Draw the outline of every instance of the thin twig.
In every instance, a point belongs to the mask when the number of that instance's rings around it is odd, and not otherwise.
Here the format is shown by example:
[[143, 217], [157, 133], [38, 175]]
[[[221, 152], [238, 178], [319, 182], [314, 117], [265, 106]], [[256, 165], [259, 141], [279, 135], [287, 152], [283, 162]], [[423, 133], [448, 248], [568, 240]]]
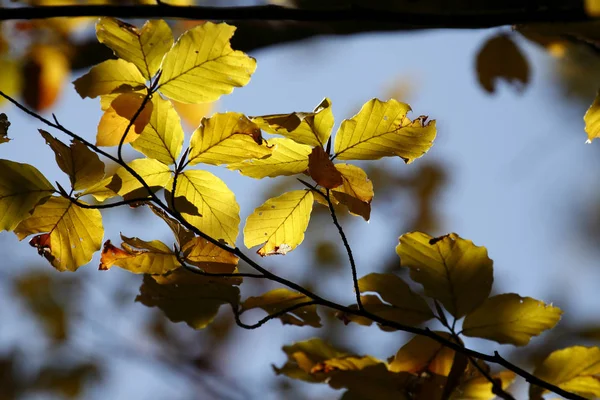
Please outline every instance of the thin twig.
[[248, 325], [242, 322], [240, 318], [241, 314], [237, 308], [232, 304], [232, 308], [237, 325], [245, 329], [252, 330], [260, 327], [269, 321], [282, 316], [288, 313], [307, 306], [315, 305], [319, 305], [319, 303], [315, 301], [305, 301], [307, 302], [298, 303], [278, 311], [263, 318], [256, 323], [252, 325]]

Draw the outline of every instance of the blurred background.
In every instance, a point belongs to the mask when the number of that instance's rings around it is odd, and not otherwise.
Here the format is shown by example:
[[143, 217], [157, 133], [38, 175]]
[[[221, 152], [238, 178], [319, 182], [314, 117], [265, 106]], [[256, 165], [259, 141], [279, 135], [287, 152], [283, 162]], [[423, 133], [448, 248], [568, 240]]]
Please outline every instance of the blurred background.
[[[357, 261], [359, 276], [372, 272], [394, 272], [403, 275], [394, 249], [401, 234], [418, 229], [434, 236], [454, 232], [487, 248], [495, 267], [494, 293], [513, 292], [555, 304], [566, 312], [558, 327], [533, 341], [524, 351], [469, 338], [467, 346], [490, 353], [496, 350], [518, 365], [529, 368], [553, 350], [572, 344], [595, 344], [600, 338], [600, 317], [598, 310], [600, 203], [598, 143], [585, 144], [583, 116], [600, 86], [600, 54], [594, 42], [554, 29], [531, 27], [463, 30], [396, 31], [314, 37], [270, 45], [253, 37], [253, 24], [242, 23], [232, 45], [256, 58], [259, 66], [249, 85], [213, 104], [179, 109], [186, 121], [187, 140], [202, 116], [219, 111], [235, 111], [250, 115], [311, 111], [325, 97], [331, 98], [337, 126], [373, 97], [406, 101], [414, 109], [413, 118], [424, 114], [437, 121], [438, 137], [429, 153], [407, 166], [399, 158], [360, 163], [375, 184], [371, 221], [339, 212]], [[286, 361], [281, 346], [319, 336], [339, 347], [386, 360], [410, 337], [400, 332], [386, 333], [373, 326], [344, 325], [327, 310], [320, 310], [324, 328], [284, 326], [277, 319], [252, 332], [236, 327], [229, 309], [224, 306], [215, 322], [201, 332], [167, 320], [160, 310], [134, 302], [142, 278], [119, 269], [97, 271], [98, 257], [75, 273], [57, 273], [25, 240], [20, 243], [13, 233], [0, 233], [0, 399], [336, 399], [342, 394], [322, 385], [312, 385], [276, 376], [271, 367]], [[99, 100], [81, 100], [70, 83], [111, 52], [96, 45], [92, 19], [3, 22], [0, 40], [0, 89], [13, 94], [46, 117], [54, 113], [63, 125], [91, 140], [101, 115]], [[304, 243], [289, 255], [257, 260], [269, 270], [300, 283], [337, 302], [352, 304], [354, 297], [348, 261], [326, 209], [316, 204]], [[0, 109], [10, 117], [9, 142], [0, 146], [0, 157], [35, 165], [52, 181], [67, 182], [54, 162], [54, 154], [36, 131], [44, 126], [3, 102]], [[240, 205], [242, 221], [267, 198], [302, 187], [292, 176], [256, 181], [223, 168], [206, 167], [230, 185]], [[118, 242], [120, 233], [173, 243], [170, 231], [148, 210], [123, 208], [103, 211], [106, 238]], [[262, 293], [275, 286], [263, 281], [242, 284], [242, 297]], [[244, 313], [243, 319], [251, 324], [265, 315], [260, 311]], [[172, 22], [176, 35], [198, 22]], [[517, 378], [515, 394], [527, 387]], [[226, 5], [262, 3], [239, 0]], [[140, 155], [130, 150], [129, 160]]]

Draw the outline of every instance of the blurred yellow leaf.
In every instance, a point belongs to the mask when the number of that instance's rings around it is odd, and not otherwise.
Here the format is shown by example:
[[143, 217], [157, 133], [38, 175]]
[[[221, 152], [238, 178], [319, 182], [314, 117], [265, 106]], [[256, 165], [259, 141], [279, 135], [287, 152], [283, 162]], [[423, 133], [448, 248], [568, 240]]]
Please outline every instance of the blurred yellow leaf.
[[282, 138], [269, 139], [269, 145], [273, 147], [271, 156], [263, 159], [254, 159], [227, 165], [230, 170], [237, 170], [243, 175], [257, 179], [261, 179], [267, 177], [286, 176], [298, 174], [307, 170], [309, 162], [308, 158], [312, 150], [310, 146], [299, 144], [290, 139]]
[[527, 60], [519, 48], [508, 35], [502, 33], [489, 38], [480, 50], [477, 56], [476, 66], [480, 84], [488, 93], [494, 93], [497, 80], [501, 78], [515, 85], [518, 89], [522, 89], [528, 83], [530, 74], [529, 67]]
[[114, 93], [125, 93], [141, 89], [145, 86], [146, 80], [134, 64], [120, 59], [115, 60], [107, 60], [91, 68], [91, 70], [73, 82], [77, 93], [83, 98], [87, 97], [94, 98], [98, 96]]
[[185, 261], [200, 268], [204, 271], [211, 273], [233, 273], [238, 263], [238, 257], [220, 248], [200, 237], [194, 237], [185, 243], [182, 248], [183, 256]]
[[600, 1], [598, 0], [584, 0], [584, 7], [586, 14], [591, 17], [596, 17], [600, 16]]
[[232, 279], [220, 278], [214, 278], [197, 275], [180, 268], [165, 276], [144, 275], [144, 280], [136, 300], [149, 307], [159, 307], [172, 322], [183, 322], [195, 329], [203, 329], [214, 320], [221, 306], [228, 303], [236, 307], [239, 301], [239, 289], [231, 284]]
[[69, 147], [54, 137], [49, 133], [39, 128], [40, 133], [54, 152], [56, 161], [61, 170], [69, 176], [73, 190], [80, 190], [85, 189], [99, 182], [104, 176], [104, 164], [99, 158], [97, 154], [89, 149], [86, 145], [77, 140], [73, 140]]
[[31, 165], [19, 163], [7, 160], [0, 160], [0, 168], [2, 172], [0, 175], [0, 229], [9, 231], [14, 229], [24, 218], [28, 217], [35, 207], [51, 196], [55, 189], [39, 171]]
[[467, 336], [483, 338], [496, 341], [501, 344], [509, 343], [518, 346], [523, 346], [529, 343], [531, 337], [539, 335], [545, 330], [553, 328], [561, 318], [562, 311], [558, 308], [528, 297], [523, 297], [513, 293], [507, 293], [488, 298], [482, 305], [467, 315], [463, 323], [462, 333]]
[[135, 120], [123, 142], [124, 144], [129, 143], [137, 139], [147, 126], [151, 119], [153, 112], [154, 102], [148, 101], [144, 104], [145, 96], [138, 93], [124, 93], [119, 95], [112, 101], [110, 106], [104, 113], [99, 123], [96, 141], [96, 146], [118, 146], [120, 143], [125, 132], [131, 121], [143, 104], [144, 107]]
[[170, 248], [160, 241], [154, 240], [149, 242], [136, 238], [130, 238], [120, 235], [123, 242], [120, 248], [115, 247], [109, 239], [104, 243], [101, 255], [99, 270], [108, 270], [114, 265], [136, 274], [165, 274], [181, 266], [176, 256]]
[[[401, 347], [393, 358], [389, 365], [389, 370], [393, 372], [408, 372], [419, 375], [425, 372], [433, 373], [443, 376], [448, 376], [451, 370], [455, 355], [455, 352], [432, 339], [421, 335], [415, 335], [408, 343]], [[438, 335], [452, 341], [451, 335], [446, 332], [434, 331]]]
[[[169, 183], [172, 178], [172, 174], [168, 166], [156, 160], [148, 158], [132, 160], [128, 165], [154, 190], [158, 190], [163, 188]], [[138, 197], [145, 197], [150, 196], [145, 187], [131, 174], [124, 168], [124, 167], [120, 167], [114, 175], [109, 183], [106, 187], [121, 196], [127, 196], [131, 198]]]
[[489, 296], [493, 280], [493, 262], [488, 256], [485, 247], [476, 246], [469, 240], [463, 239], [454, 233], [435, 238], [421, 232], [412, 232], [401, 236], [396, 251], [400, 258], [401, 266], [410, 268], [410, 275], [413, 280], [423, 285], [426, 295], [440, 301], [446, 309], [456, 318], [460, 318], [478, 307]]
[[[409, 397], [406, 393], [411, 393], [417, 388], [418, 378], [404, 372], [396, 373], [389, 371], [383, 363], [375, 363], [371, 362], [370, 365], [366, 365], [361, 368], [343, 370], [331, 375], [331, 377], [328, 382], [330, 386], [335, 389], [347, 388], [348, 390], [342, 399], [345, 400], [384, 400], [393, 399], [397, 400], [422, 399], [434, 399], [440, 397], [433, 395], [418, 395], [414, 397]], [[428, 382], [427, 387], [436, 388], [440, 385], [433, 385], [433, 382]]]
[[[252, 309], [261, 308], [269, 314], [274, 314], [294, 305], [306, 302], [313, 300], [306, 295], [284, 288], [280, 288], [268, 292], [256, 297], [248, 297], [241, 305], [242, 312]], [[299, 308], [278, 317], [284, 325], [287, 324], [299, 326], [304, 326], [321, 327], [320, 318], [315, 304]]]
[[341, 160], [373, 160], [389, 156], [400, 156], [407, 164], [425, 154], [431, 147], [436, 136], [436, 130], [435, 121], [427, 121], [427, 117], [422, 116], [412, 120], [405, 115], [411, 110], [409, 105], [392, 99], [386, 102], [376, 99], [372, 99], [363, 105], [360, 111], [351, 119], [344, 120], [336, 135], [334, 147], [335, 157]]
[[184, 103], [173, 100], [171, 100], [172, 104], [182, 120], [189, 128], [194, 129], [199, 126], [199, 125], [203, 117], [208, 117], [215, 107], [215, 102], [200, 103], [196, 104], [192, 104]]
[[23, 98], [26, 104], [37, 111], [42, 111], [47, 109], [53, 105], [63, 89], [63, 84], [70, 72], [70, 67], [69, 62], [64, 53], [56, 47], [47, 45], [35, 45], [30, 48], [24, 60], [22, 69], [23, 79]]
[[173, 44], [174, 39], [169, 25], [164, 20], [157, 20], [147, 21], [141, 29], [119, 20], [112, 18], [101, 18], [96, 25], [96, 35], [99, 41], [112, 49], [117, 57], [133, 63], [147, 80], [151, 79], [157, 72], [164, 56]]
[[256, 61], [242, 52], [233, 50], [230, 45], [230, 40], [236, 28], [224, 23], [216, 24], [207, 22], [185, 32], [166, 55], [161, 65], [162, 73], [159, 80], [158, 87], [162, 94], [177, 101], [188, 103], [204, 103], [217, 100], [222, 95], [231, 93], [235, 87], [245, 86], [249, 81], [256, 68]]
[[[139, 136], [132, 142], [131, 146], [148, 157], [155, 159], [167, 165], [176, 163], [181, 151], [184, 139], [184, 134], [179, 116], [170, 102], [161, 98], [159, 95], [154, 95], [151, 101], [152, 107], [148, 122]], [[141, 115], [137, 118], [146, 118]], [[120, 134], [123, 135], [124, 127]]]
[[309, 156], [309, 173], [313, 180], [319, 185], [325, 188], [332, 189], [342, 185], [344, 182], [341, 174], [336, 168], [328, 155], [321, 146], [315, 146]]
[[[0, 57], [0, 71], [3, 71], [0, 75], [0, 87], [4, 93], [12, 97], [14, 97], [21, 92], [23, 85], [22, 66], [18, 61], [5, 57]], [[7, 100], [3, 97], [0, 97], [0, 105], [4, 104]]]
[[[211, 173], [203, 170], [188, 170], [179, 175], [175, 194], [176, 200], [174, 204], [188, 222], [206, 234], [218, 240], [222, 240], [230, 245], [235, 245], [240, 223], [239, 206], [232, 191], [228, 188], [224, 182]], [[191, 213], [187, 210], [180, 196], [197, 208], [199, 215]]]
[[253, 213], [247, 218], [244, 230], [244, 243], [248, 249], [258, 245], [265, 244], [256, 252], [261, 256], [275, 255], [279, 254], [284, 255], [298, 246], [304, 239], [304, 233], [308, 226], [314, 200], [312, 192], [307, 190], [298, 190], [285, 193], [278, 197], [269, 199], [262, 205], [255, 209]]
[[251, 117], [252, 121], [259, 125], [261, 128], [267, 132], [284, 136], [293, 140], [298, 143], [313, 146], [319, 146], [323, 147], [327, 142], [334, 124], [334, 117], [331, 108], [331, 102], [327, 97], [311, 112], [296, 112], [289, 114], [280, 114]]
[[[574, 393], [587, 398], [596, 398], [600, 397], [600, 380], [598, 376], [600, 373], [600, 348], [593, 347], [574, 346], [552, 352], [533, 373], [536, 377], [567, 391]], [[547, 391], [540, 387], [531, 384], [529, 391], [530, 399], [535, 400], [542, 399], [542, 395]]]
[[58, 271], [75, 271], [81, 266], [89, 262], [96, 251], [100, 249], [104, 232], [101, 215], [98, 210], [80, 208], [67, 199], [60, 197], [51, 197], [47, 202], [37, 207], [31, 216], [23, 220], [14, 230], [20, 241], [31, 234], [43, 233], [31, 239], [30, 244], [37, 248], [39, 254], [44, 256]]
[[[491, 400], [497, 397], [492, 391], [493, 387], [492, 383], [485, 377], [479, 373], [476, 377], [466, 380], [459, 385], [451, 395], [450, 399], [455, 400]], [[505, 391], [512, 383], [516, 376], [514, 372], [510, 371], [504, 371], [490, 375], [496, 380], [500, 379], [502, 388]]]
[[593, 139], [600, 137], [600, 92], [598, 92], [594, 101], [587, 111], [584, 116], [585, 128], [588, 138], [587, 143], [591, 143]]
[[202, 119], [200, 126], [193, 133], [190, 142], [190, 151], [188, 157], [191, 166], [200, 163], [216, 165], [235, 163], [254, 158], [264, 158], [269, 156], [273, 151], [272, 147], [262, 137], [259, 127], [242, 114], [233, 112], [215, 114], [211, 117]]

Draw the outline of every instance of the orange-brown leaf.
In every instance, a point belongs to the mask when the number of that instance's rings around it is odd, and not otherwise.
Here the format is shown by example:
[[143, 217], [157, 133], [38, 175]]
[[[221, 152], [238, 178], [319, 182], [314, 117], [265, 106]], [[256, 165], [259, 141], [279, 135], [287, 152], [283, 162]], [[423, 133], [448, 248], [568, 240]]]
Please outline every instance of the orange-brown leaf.
[[[145, 96], [139, 93], [123, 93], [118, 96], [112, 101], [110, 106], [103, 115], [98, 126], [98, 132], [96, 142], [97, 146], [118, 146], [130, 122], [142, 105]], [[137, 139], [149, 122], [153, 109], [153, 102], [147, 101], [143, 109], [136, 118], [123, 143], [129, 143]]]
[[331, 189], [335, 188], [343, 184], [342, 174], [336, 169], [333, 163], [320, 145], [314, 148], [309, 156], [309, 174], [318, 184], [326, 188]]

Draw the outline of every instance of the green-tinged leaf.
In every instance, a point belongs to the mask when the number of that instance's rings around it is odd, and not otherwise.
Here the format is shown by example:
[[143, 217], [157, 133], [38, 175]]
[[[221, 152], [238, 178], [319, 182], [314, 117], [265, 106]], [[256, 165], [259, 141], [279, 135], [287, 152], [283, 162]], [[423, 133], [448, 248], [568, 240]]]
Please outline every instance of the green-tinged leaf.
[[256, 61], [242, 52], [233, 50], [230, 45], [230, 40], [236, 28], [225, 23], [215, 24], [208, 21], [185, 32], [166, 55], [161, 65], [162, 73], [160, 77], [158, 87], [162, 94], [177, 101], [188, 103], [202, 103], [214, 101], [223, 95], [231, 93], [235, 87], [245, 86], [249, 81], [256, 68]]
[[85, 190], [81, 194], [81, 196], [88, 195], [92, 195], [96, 201], [101, 202], [113, 197], [114, 197], [119, 195], [107, 186], [113, 181], [114, 175], [112, 176], [108, 176], [103, 179]]
[[[401, 347], [393, 358], [389, 365], [389, 370], [393, 372], [408, 372], [419, 375], [425, 372], [436, 374], [443, 376], [448, 376], [451, 370], [455, 356], [455, 352], [432, 339], [421, 335], [415, 335], [408, 343]], [[452, 341], [451, 335], [446, 332], [434, 331], [438, 335]]]
[[254, 159], [227, 165], [230, 170], [237, 170], [243, 175], [254, 178], [259, 179], [267, 177], [288, 176], [302, 173], [308, 169], [308, 158], [312, 150], [310, 146], [299, 144], [290, 139], [280, 138], [269, 139], [269, 145], [273, 146], [271, 156], [263, 159]]
[[[343, 399], [364, 400], [386, 400], [390, 399], [399, 400], [407, 400], [414, 397], [409, 397], [408, 393], [415, 389], [418, 382], [419, 378], [405, 372], [397, 373], [388, 371], [384, 363], [372, 364], [359, 369], [342, 370], [332, 375], [328, 382], [331, 387], [335, 389], [340, 389], [345, 388], [349, 391], [344, 395]], [[433, 397], [417, 397], [423, 399], [432, 399], [440, 397], [431, 396]]]
[[585, 131], [588, 137], [587, 143], [591, 143], [594, 139], [600, 137], [600, 90], [596, 96], [592, 104], [587, 111], [584, 116], [585, 127]]
[[[225, 183], [210, 172], [199, 170], [188, 170], [179, 175], [175, 195], [176, 199], [175, 205], [187, 221], [204, 233], [216, 239], [221, 240], [230, 245], [235, 245], [240, 223], [239, 206], [232, 191], [227, 187]], [[197, 207], [197, 213], [190, 212], [189, 205]], [[167, 194], [167, 200], [171, 195]]]
[[539, 335], [545, 330], [553, 328], [561, 318], [562, 313], [560, 309], [529, 297], [522, 297], [512, 292], [491, 297], [485, 301], [482, 305], [467, 315], [463, 323], [463, 335], [483, 338], [496, 341], [501, 344], [509, 343], [518, 346], [523, 346], [529, 343], [531, 337]]
[[165, 276], [158, 276], [145, 275], [139, 294], [135, 299], [148, 307], [159, 307], [172, 322], [183, 322], [195, 329], [203, 329], [213, 321], [222, 305], [231, 304], [236, 308], [239, 301], [239, 288], [231, 285], [240, 284], [232, 279], [207, 277], [193, 274], [180, 268]]
[[28, 217], [35, 207], [50, 197], [54, 191], [53, 187], [41, 173], [34, 166], [19, 163], [7, 160], [0, 160], [0, 168], [2, 172], [0, 174], [0, 230], [13, 230], [24, 218]]
[[191, 165], [202, 163], [217, 165], [234, 163], [255, 158], [264, 158], [270, 156], [273, 151], [272, 147], [262, 137], [259, 127], [241, 113], [229, 112], [215, 114], [209, 118], [203, 118], [200, 125], [194, 132], [191, 139], [188, 159]]
[[503, 79], [512, 84], [518, 89], [522, 90], [528, 82], [530, 78], [530, 69], [527, 60], [522, 52], [510, 36], [503, 32], [488, 39], [477, 54], [476, 67], [480, 85], [489, 93], [494, 93], [498, 79]]
[[[537, 378], [571, 392], [587, 398], [596, 398], [600, 397], [600, 381], [598, 377], [600, 374], [600, 347], [593, 347], [574, 346], [555, 351], [546, 358], [539, 367], [535, 369], [534, 374]], [[529, 391], [530, 399], [535, 400], [542, 399], [542, 395], [547, 391], [540, 387], [531, 384]]]
[[247, 218], [244, 230], [244, 244], [249, 248], [265, 243], [257, 252], [260, 256], [265, 256], [279, 254], [284, 255], [298, 246], [304, 239], [304, 233], [307, 229], [314, 200], [312, 192], [305, 190], [296, 190], [268, 200], [262, 205], [255, 209], [253, 213]]
[[120, 59], [115, 60], [107, 60], [91, 68], [91, 70], [73, 82], [77, 93], [83, 98], [87, 97], [94, 98], [101, 95], [116, 93], [125, 93], [140, 89], [144, 87], [146, 80], [134, 64]]
[[73, 140], [69, 147], [44, 130], [39, 129], [40, 133], [54, 152], [57, 164], [63, 172], [69, 176], [73, 190], [82, 190], [98, 183], [104, 176], [104, 164], [99, 158], [97, 154], [89, 149], [86, 145], [77, 140]]
[[328, 189], [333, 189], [341, 186], [344, 182], [341, 173], [337, 170], [327, 154], [321, 146], [315, 146], [309, 156], [309, 174], [316, 183], [321, 186]]
[[329, 138], [334, 124], [334, 117], [331, 108], [331, 101], [326, 97], [315, 109], [313, 112], [296, 112], [289, 114], [281, 114], [251, 117], [251, 119], [267, 132], [284, 136], [293, 140], [298, 143], [313, 146], [324, 146]]
[[[126, 131], [127, 135], [123, 141], [124, 144], [130, 143], [136, 140], [149, 124], [153, 111], [154, 103], [150, 101], [145, 101], [145, 95], [138, 93], [123, 93], [114, 98], [102, 116], [98, 126], [96, 141], [96, 146], [118, 146], [120, 143]], [[131, 125], [131, 122], [137, 113], [137, 116]], [[139, 108], [143, 109], [138, 114]], [[127, 131], [128, 126], [130, 131]]]
[[463, 239], [454, 233], [435, 238], [421, 232], [412, 232], [401, 236], [396, 251], [400, 257], [401, 265], [410, 268], [410, 275], [413, 280], [423, 285], [426, 295], [438, 300], [455, 318], [460, 318], [475, 309], [489, 296], [493, 280], [493, 262], [488, 256], [485, 247], [476, 246], [469, 240]]
[[[496, 398], [496, 394], [493, 393], [493, 385], [488, 379], [480, 374], [475, 377], [464, 381], [457, 387], [450, 397], [453, 400], [460, 400], [464, 399], [473, 400], [491, 400]], [[502, 389], [505, 390], [512, 384], [516, 376], [514, 372], [510, 371], [504, 371], [490, 375], [496, 380], [501, 380]]]
[[[256, 308], [261, 308], [269, 314], [273, 314], [300, 303], [308, 302], [312, 300], [305, 295], [285, 288], [280, 288], [268, 292], [256, 297], [250, 297], [242, 303], [242, 312]], [[317, 312], [316, 305], [312, 304], [289, 312], [278, 317], [284, 325], [287, 324], [299, 326], [304, 326], [321, 327], [320, 318]]]
[[99, 270], [108, 270], [114, 265], [136, 274], [165, 274], [180, 267], [181, 265], [172, 250], [166, 245], [160, 241], [154, 240], [149, 242], [136, 238], [130, 238], [120, 235], [123, 241], [121, 248], [115, 247], [109, 239], [104, 243], [101, 255]]
[[163, 99], [156, 94], [152, 99], [152, 106], [151, 113], [148, 121], [140, 135], [132, 142], [131, 146], [148, 157], [155, 159], [167, 165], [175, 164], [180, 154], [184, 139], [184, 134], [180, 119], [171, 102]]
[[75, 271], [81, 266], [89, 262], [96, 251], [100, 249], [104, 232], [101, 215], [98, 210], [80, 208], [67, 199], [60, 197], [51, 197], [48, 201], [36, 208], [31, 216], [23, 220], [14, 230], [20, 241], [31, 234], [42, 233], [31, 239], [30, 244], [37, 248], [39, 254], [43, 256], [59, 271]]
[[336, 135], [334, 147], [335, 157], [341, 160], [373, 160], [388, 156], [400, 156], [407, 164], [425, 154], [431, 147], [436, 136], [436, 130], [435, 121], [427, 121], [427, 117], [422, 116], [412, 120], [405, 115], [411, 110], [409, 105], [392, 99], [384, 103], [377, 99], [373, 99], [363, 105], [360, 112], [351, 119], [344, 120]]
[[238, 257], [229, 252], [224, 250], [209, 242], [205, 239], [200, 237], [194, 237], [187, 242], [182, 248], [183, 256], [184, 260], [188, 263], [196, 266], [209, 273], [233, 273], [239, 261]]
[[11, 124], [6, 114], [4, 113], [0, 113], [0, 144], [3, 143], [9, 142], [11, 139], [7, 137], [8, 133], [8, 130]]
[[[172, 174], [168, 166], [154, 159], [146, 158], [133, 160], [128, 164], [146, 183], [153, 191], [159, 190], [165, 187], [172, 180]], [[149, 196], [147, 189], [131, 174], [123, 167], [120, 167], [114, 175], [107, 187], [108, 188], [121, 196], [127, 196], [128, 198], [145, 197]]]
[[[175, 236], [178, 245], [180, 249], [183, 249], [189, 242], [195, 238], [195, 234], [186, 228], [178, 221], [170, 216], [162, 209], [151, 203], [146, 204], [151, 210], [154, 214], [163, 219], [172, 231]], [[196, 245], [191, 245], [193, 250]]]
[[173, 44], [174, 39], [169, 25], [164, 20], [157, 20], [147, 21], [141, 29], [119, 20], [112, 18], [101, 18], [96, 25], [96, 35], [99, 41], [112, 49], [117, 57], [133, 63], [147, 80], [153, 77], [157, 72], [164, 56]]

